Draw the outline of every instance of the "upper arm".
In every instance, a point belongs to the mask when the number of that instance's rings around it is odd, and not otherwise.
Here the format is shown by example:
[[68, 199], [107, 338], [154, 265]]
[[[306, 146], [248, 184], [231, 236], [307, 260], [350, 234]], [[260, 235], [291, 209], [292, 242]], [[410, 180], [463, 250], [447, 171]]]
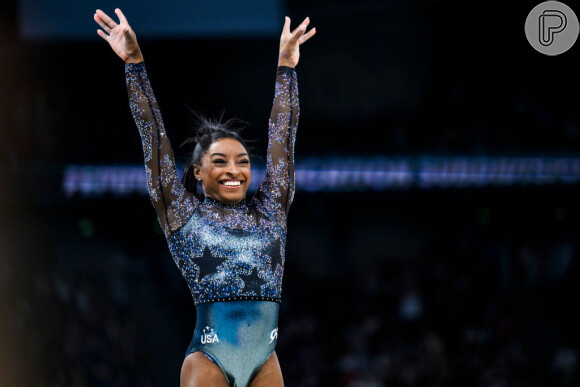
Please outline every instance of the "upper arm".
[[142, 140], [145, 162], [146, 179], [151, 200], [156, 210], [160, 224], [167, 236], [185, 224], [191, 215], [198, 202], [194, 195], [187, 191], [179, 179], [171, 146], [165, 130], [159, 107], [152, 89], [143, 63], [126, 65], [126, 78], [131, 111]]

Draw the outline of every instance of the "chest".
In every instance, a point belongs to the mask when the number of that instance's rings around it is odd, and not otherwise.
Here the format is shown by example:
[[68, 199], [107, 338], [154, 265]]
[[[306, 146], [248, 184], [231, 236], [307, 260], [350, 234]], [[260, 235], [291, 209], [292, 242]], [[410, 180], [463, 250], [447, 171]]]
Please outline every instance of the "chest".
[[173, 239], [174, 251], [193, 258], [201, 257], [209, 252], [212, 256], [227, 259], [234, 259], [243, 261], [263, 255], [276, 256], [280, 254], [280, 249], [284, 245], [285, 231], [283, 227], [266, 218], [230, 219], [209, 216], [196, 212], [183, 228], [178, 231]]

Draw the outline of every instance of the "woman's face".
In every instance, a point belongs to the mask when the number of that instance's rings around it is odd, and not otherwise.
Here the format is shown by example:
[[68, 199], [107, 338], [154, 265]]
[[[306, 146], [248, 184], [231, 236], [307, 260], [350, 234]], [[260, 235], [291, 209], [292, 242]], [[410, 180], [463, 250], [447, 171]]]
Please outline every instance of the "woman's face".
[[195, 165], [194, 170], [195, 177], [202, 180], [204, 195], [228, 205], [237, 204], [245, 198], [250, 183], [251, 177], [250, 158], [248, 152], [240, 142], [232, 138], [222, 138], [211, 144], [208, 150], [202, 157], [200, 166]]

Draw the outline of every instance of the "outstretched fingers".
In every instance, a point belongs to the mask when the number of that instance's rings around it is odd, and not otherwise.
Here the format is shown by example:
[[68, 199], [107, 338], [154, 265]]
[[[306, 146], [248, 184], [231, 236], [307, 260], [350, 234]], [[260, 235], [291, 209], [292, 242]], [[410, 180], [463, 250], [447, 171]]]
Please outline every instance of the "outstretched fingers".
[[290, 39], [290, 42], [293, 44], [297, 43], [299, 40], [304, 34], [306, 30], [306, 26], [304, 25], [302, 25], [300, 26], [294, 30]]
[[310, 22], [310, 21], [309, 17], [306, 17], [302, 23], [293, 31], [292, 30], [292, 34], [296, 34], [298, 32], [302, 29], [306, 29], [306, 28]]
[[110, 34], [111, 29], [101, 18], [96, 12], [94, 15], [94, 19], [97, 24], [108, 34]]
[[302, 35], [298, 41], [299, 44], [301, 44], [305, 42], [313, 36], [314, 36], [316, 32], [316, 28], [312, 28], [309, 32], [303, 35]]
[[97, 34], [105, 40], [105, 41], [109, 42], [110, 38], [109, 35], [102, 31], [103, 30], [98, 29], [97, 32]]
[[128, 24], [128, 22], [126, 18], [122, 12], [118, 7], [117, 9], [116, 7], [115, 12], [119, 18], [121, 24]]
[[[111, 30], [117, 26], [118, 24], [105, 13], [101, 10], [97, 9], [95, 16], [95, 19], [99, 25], [105, 29], [105, 27]], [[97, 21], [100, 20], [101, 22]]]
[[283, 27], [283, 34], [289, 34], [290, 32], [290, 27], [291, 21], [289, 17], [287, 15], [285, 18], [285, 23]]
[[293, 37], [292, 35], [291, 41], [295, 43], [301, 44], [309, 39], [313, 36], [316, 32], [315, 28], [311, 29], [307, 34], [305, 34], [308, 24], [309, 26], [310, 21], [309, 17], [306, 17], [299, 27], [298, 25], [298, 27], [292, 32]]
[[120, 9], [116, 7], [115, 12], [119, 19], [120, 23], [116, 22], [104, 12], [98, 8], [94, 15], [94, 19], [97, 23], [103, 30], [97, 30], [98, 35], [108, 42], [110, 42], [110, 35], [113, 29], [119, 26], [122, 33], [126, 35], [130, 35], [128, 22], [126, 18]]

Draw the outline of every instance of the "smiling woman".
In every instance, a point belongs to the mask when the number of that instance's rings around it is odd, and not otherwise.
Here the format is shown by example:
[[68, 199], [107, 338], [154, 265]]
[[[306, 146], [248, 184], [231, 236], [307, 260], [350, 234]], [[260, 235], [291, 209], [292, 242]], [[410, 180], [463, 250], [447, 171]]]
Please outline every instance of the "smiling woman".
[[235, 139], [231, 138], [223, 138], [213, 143], [209, 148], [202, 158], [200, 165], [195, 165], [194, 172], [196, 178], [202, 182], [203, 190], [206, 195], [226, 204], [236, 204], [244, 199], [251, 180], [251, 172], [249, 154], [243, 145]]
[[239, 129], [234, 126], [240, 122], [234, 119], [223, 122], [215, 122], [196, 114], [199, 126], [195, 137], [183, 142], [185, 144], [194, 142], [196, 146], [186, 166], [182, 182], [186, 189], [195, 194], [198, 199], [203, 200], [203, 196], [198, 193], [197, 186], [199, 181], [203, 190], [203, 195], [227, 204], [235, 204], [245, 199], [246, 193], [251, 181], [250, 153], [244, 139], [240, 136]]
[[[178, 178], [174, 158], [157, 102], [150, 85], [136, 37], [121, 10], [116, 9], [120, 24], [98, 9], [93, 18], [103, 28], [97, 32], [126, 63], [125, 70], [131, 110], [142, 140], [149, 193], [175, 262], [188, 283], [196, 308], [196, 323], [191, 343], [186, 351], [181, 374], [181, 386], [283, 386], [281, 370], [274, 350], [278, 335], [277, 322], [285, 257], [286, 223], [289, 208], [294, 196], [294, 145], [299, 113], [296, 68], [299, 58], [299, 46], [315, 34], [314, 28], [307, 33], [308, 17], [295, 31], [290, 32], [290, 19], [286, 18], [281, 37], [273, 107], [269, 120], [266, 176], [251, 201], [246, 203], [246, 193], [251, 180], [250, 160], [247, 147], [237, 132], [225, 124], [205, 121], [195, 137], [196, 146], [181, 183]], [[203, 188], [203, 196], [197, 193], [195, 179], [199, 180]]]

